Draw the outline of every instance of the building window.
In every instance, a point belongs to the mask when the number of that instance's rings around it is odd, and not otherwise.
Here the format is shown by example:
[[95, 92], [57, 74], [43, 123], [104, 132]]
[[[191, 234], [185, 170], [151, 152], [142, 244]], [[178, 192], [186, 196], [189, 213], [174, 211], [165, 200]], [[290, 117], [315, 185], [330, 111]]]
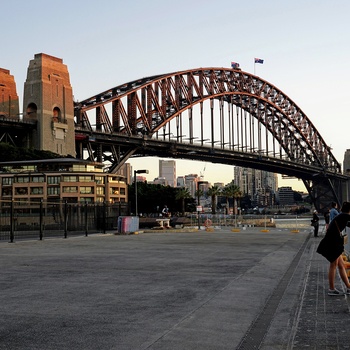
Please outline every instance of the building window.
[[11, 196], [12, 194], [12, 188], [2, 188], [2, 196]]
[[80, 171], [82, 172], [86, 172], [86, 166], [84, 165], [78, 165], [76, 164], [72, 166], [72, 170], [76, 172]]
[[120, 188], [120, 195], [125, 195], [126, 193], [126, 192], [125, 188]]
[[77, 193], [78, 191], [78, 190], [77, 186], [64, 186], [63, 189], [63, 193]]
[[95, 179], [96, 184], [104, 184], [104, 178], [99, 176], [96, 176]]
[[90, 187], [81, 186], [80, 189], [80, 194], [93, 194], [93, 189], [94, 188]]
[[19, 177], [15, 177], [15, 182], [18, 183], [27, 183], [31, 182], [29, 180], [29, 176], [17, 176]]
[[79, 176], [79, 182], [89, 182], [93, 181], [92, 178], [92, 176]]
[[119, 188], [117, 187], [114, 187], [110, 188], [110, 195], [119, 195]]
[[105, 194], [105, 190], [104, 187], [97, 187], [96, 189], [96, 193], [99, 195], [104, 195]]
[[49, 176], [47, 180], [47, 183], [50, 184], [59, 184], [60, 182], [60, 176]]
[[61, 121], [61, 112], [59, 108], [57, 107], [56, 106], [53, 110], [53, 120], [54, 122], [58, 122]]
[[77, 182], [77, 176], [63, 176], [63, 182]]
[[30, 190], [30, 194], [33, 195], [43, 194], [43, 188], [41, 187], [32, 187]]
[[2, 179], [2, 185], [12, 185], [13, 181], [13, 178], [11, 177], [5, 177], [3, 178]]
[[15, 194], [18, 195], [28, 195], [28, 188], [26, 187], [17, 187], [19, 188], [15, 188]]
[[102, 169], [94, 166], [92, 165], [86, 165], [86, 171], [89, 172], [102, 172]]
[[60, 188], [58, 187], [48, 187], [47, 190], [47, 194], [50, 195], [59, 195], [60, 193]]
[[45, 180], [44, 176], [33, 176], [32, 178], [32, 182], [37, 183], [41, 183], [45, 182]]
[[27, 106], [26, 111], [26, 116], [29, 117], [35, 118], [36, 116], [37, 111], [37, 107], [36, 104], [32, 103], [31, 103]]

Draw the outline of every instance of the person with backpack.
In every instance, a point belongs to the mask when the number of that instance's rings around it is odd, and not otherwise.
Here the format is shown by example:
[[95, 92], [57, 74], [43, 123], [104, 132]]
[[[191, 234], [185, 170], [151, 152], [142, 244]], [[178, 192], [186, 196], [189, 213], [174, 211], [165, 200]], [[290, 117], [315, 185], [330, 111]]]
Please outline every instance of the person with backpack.
[[[344, 236], [342, 232], [347, 226], [350, 227], [350, 202], [344, 202], [338, 215], [331, 221], [324, 237], [320, 242], [317, 249], [317, 252], [326, 258], [330, 263], [328, 274], [329, 288], [328, 295], [333, 296], [342, 295], [346, 294], [350, 295], [350, 285], [342, 255], [344, 251]], [[335, 278], [337, 269], [338, 267], [339, 274], [346, 287], [345, 293], [342, 292], [335, 288]]]

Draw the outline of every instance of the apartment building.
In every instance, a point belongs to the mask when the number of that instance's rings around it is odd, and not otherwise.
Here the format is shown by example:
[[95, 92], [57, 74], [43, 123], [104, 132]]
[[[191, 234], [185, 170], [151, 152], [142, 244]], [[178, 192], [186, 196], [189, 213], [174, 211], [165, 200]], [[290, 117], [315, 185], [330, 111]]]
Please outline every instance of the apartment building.
[[54, 159], [7, 162], [0, 163], [0, 192], [2, 205], [6, 205], [6, 202], [13, 200], [17, 202], [57, 202], [66, 201], [70, 203], [99, 203], [103, 202], [110, 203], [123, 203], [128, 201], [127, 185], [125, 177], [121, 175], [107, 173], [103, 172], [103, 164], [99, 163], [86, 161], [73, 158], [58, 158]]

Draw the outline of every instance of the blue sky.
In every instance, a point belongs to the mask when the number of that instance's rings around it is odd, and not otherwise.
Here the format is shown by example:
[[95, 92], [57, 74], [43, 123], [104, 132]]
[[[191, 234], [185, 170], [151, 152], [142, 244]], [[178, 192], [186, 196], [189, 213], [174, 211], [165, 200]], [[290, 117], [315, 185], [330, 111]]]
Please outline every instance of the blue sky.
[[[161, 0], [135, 1], [107, 0], [100, 2], [85, 0], [62, 1], [39, 0], [12, 0], [1, 3], [2, 25], [0, 67], [8, 69], [15, 78], [20, 100], [23, 96], [23, 88], [29, 62], [35, 54], [41, 52], [61, 58], [68, 67], [75, 99], [81, 100], [112, 87], [142, 77], [200, 67], [230, 67], [230, 61], [240, 62], [241, 69], [254, 74], [254, 56], [264, 59], [264, 65], [256, 65], [256, 75], [270, 82], [289, 96], [307, 115], [333, 150], [335, 157], [342, 164], [345, 150], [349, 148], [349, 114], [350, 108], [349, 89], [350, 27], [349, 22], [350, 2], [346, 0], [249, 1], [221, 0], [214, 1], [181, 0], [173, 1]], [[219, 173], [217, 165], [193, 162], [177, 162], [178, 174], [199, 173], [205, 169], [205, 181], [230, 182], [234, 171], [225, 165]], [[158, 175], [158, 159], [148, 160], [132, 161], [136, 169], [147, 165], [150, 170], [149, 181]], [[280, 181], [280, 185], [291, 185], [298, 190], [302, 182], [296, 181]]]

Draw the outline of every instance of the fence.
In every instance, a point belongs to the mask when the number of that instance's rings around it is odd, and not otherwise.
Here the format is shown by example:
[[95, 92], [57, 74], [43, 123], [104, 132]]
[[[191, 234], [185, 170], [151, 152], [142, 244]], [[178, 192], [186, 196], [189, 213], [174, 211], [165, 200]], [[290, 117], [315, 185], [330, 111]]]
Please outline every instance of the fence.
[[199, 218], [197, 214], [190, 215], [191, 225], [195, 226], [197, 225], [201, 226], [205, 226], [209, 221], [210, 225], [223, 227], [227, 226], [231, 227], [250, 226], [263, 226], [266, 222], [270, 224], [272, 220], [271, 216], [253, 215], [235, 215], [215, 214], [217, 215], [209, 214], [199, 214]]
[[189, 216], [191, 226], [206, 226], [208, 222], [213, 226], [226, 227], [226, 226], [233, 227], [247, 227], [252, 226], [257, 227], [270, 226], [275, 227], [277, 221], [279, 227], [293, 227], [297, 226], [302, 227], [310, 227], [310, 217], [298, 217], [294, 215], [287, 215], [283, 216], [273, 215], [232, 215], [216, 214], [217, 215], [209, 214], [200, 214], [198, 218], [198, 214], [193, 214]]
[[118, 219], [119, 216], [128, 214], [129, 208], [127, 203], [96, 203], [92, 204], [86, 203], [52, 202], [7, 201], [0, 200], [0, 241], [7, 240], [11, 242], [17, 239], [39, 238], [41, 240], [45, 237], [53, 237], [62, 236], [66, 238], [70, 235], [77, 235], [102, 232], [104, 233], [108, 230], [117, 229]]

